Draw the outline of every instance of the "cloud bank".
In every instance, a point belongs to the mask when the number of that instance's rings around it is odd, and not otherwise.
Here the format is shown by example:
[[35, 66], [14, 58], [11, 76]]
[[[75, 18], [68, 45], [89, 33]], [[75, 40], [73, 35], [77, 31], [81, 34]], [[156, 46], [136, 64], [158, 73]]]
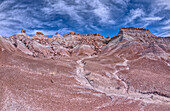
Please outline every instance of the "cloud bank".
[[142, 27], [150, 29], [153, 33], [159, 36], [170, 36], [170, 1], [168, 0], [135, 0], [35, 0], [21, 0], [23, 1], [17, 0], [0, 0], [0, 35], [9, 36], [14, 34], [19, 33], [22, 28], [26, 30], [28, 35], [34, 35], [38, 31], [42, 31], [45, 35], [50, 36], [58, 32], [62, 34], [65, 34], [73, 31], [81, 33], [99, 33], [105, 36], [114, 36], [118, 32], [121, 27], [127, 27], [131, 26], [138, 27]]

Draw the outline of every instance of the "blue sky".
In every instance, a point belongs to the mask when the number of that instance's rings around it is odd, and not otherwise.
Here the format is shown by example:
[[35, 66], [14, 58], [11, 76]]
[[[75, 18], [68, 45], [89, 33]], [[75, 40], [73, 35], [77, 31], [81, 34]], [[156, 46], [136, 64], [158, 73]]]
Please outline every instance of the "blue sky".
[[9, 36], [14, 34], [19, 33], [22, 28], [26, 30], [28, 35], [34, 35], [38, 31], [42, 31], [45, 35], [49, 36], [54, 35], [57, 31], [61, 34], [66, 34], [70, 32], [77, 32], [82, 34], [97, 33], [104, 35], [105, 37], [109, 36], [113, 36], [117, 34], [120, 28], [125, 27], [137, 27], [148, 28], [153, 33], [158, 36], [170, 36], [170, 0], [0, 0], [0, 35]]

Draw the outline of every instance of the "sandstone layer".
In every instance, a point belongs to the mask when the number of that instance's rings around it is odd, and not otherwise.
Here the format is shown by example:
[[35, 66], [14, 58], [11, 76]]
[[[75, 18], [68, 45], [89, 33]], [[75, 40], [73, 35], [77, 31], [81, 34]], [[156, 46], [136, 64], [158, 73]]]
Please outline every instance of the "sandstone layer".
[[86, 34], [82, 35], [78, 33], [72, 32], [70, 34], [62, 35], [57, 33], [51, 38], [46, 37], [42, 32], [37, 32], [35, 36], [31, 37], [27, 35], [25, 30], [22, 30], [21, 33], [8, 37], [4, 37], [0, 36], [0, 95], [0, 111], [51, 111], [66, 111], [70, 110], [77, 111], [154, 111], [170, 111], [170, 37], [158, 37], [150, 32], [148, 29], [130, 27], [128, 28], [122, 28], [117, 35], [111, 38], [109, 37], [105, 38], [99, 34]]

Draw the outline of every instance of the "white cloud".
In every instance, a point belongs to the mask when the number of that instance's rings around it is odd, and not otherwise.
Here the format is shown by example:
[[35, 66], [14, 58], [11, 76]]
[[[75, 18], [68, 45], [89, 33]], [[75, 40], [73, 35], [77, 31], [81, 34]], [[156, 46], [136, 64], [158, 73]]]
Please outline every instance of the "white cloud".
[[170, 24], [170, 19], [166, 20], [161, 24], [165, 24], [164, 25]]
[[124, 5], [122, 6], [127, 6], [127, 5], [130, 0], [112, 0], [114, 3]]
[[170, 10], [170, 0], [157, 0], [157, 5], [165, 7], [163, 8], [169, 10]]
[[132, 10], [134, 9], [130, 10], [131, 19], [129, 20], [133, 20], [146, 14], [144, 13], [143, 9], [138, 8], [134, 10]]
[[165, 26], [161, 28], [165, 30], [170, 30], [170, 25]]
[[114, 24], [115, 22], [114, 21], [110, 19], [110, 15], [109, 8], [106, 7], [102, 5], [101, 4], [98, 8], [94, 9], [94, 14], [100, 18], [102, 23], [107, 23]]
[[144, 17], [140, 19], [143, 21], [141, 21], [143, 25], [142, 27], [146, 28], [148, 26], [157, 21], [159, 21], [163, 19], [162, 17], [156, 17], [153, 16], [149, 17]]
[[170, 19], [166, 20], [161, 24], [165, 25], [161, 28], [164, 30], [170, 30]]
[[142, 20], [149, 21], [159, 21], [163, 19], [162, 17], [145, 17], [143, 18], [142, 19]]
[[108, 7], [102, 3], [102, 2], [98, 0], [94, 0], [92, 4], [94, 4], [92, 6], [96, 9], [93, 10], [94, 14], [100, 18], [100, 22], [105, 23], [114, 24], [115, 23], [114, 20], [111, 19], [111, 15], [109, 7]]
[[79, 8], [78, 7], [67, 4], [66, 2], [62, 0], [59, 0], [57, 1], [53, 3], [52, 4], [49, 0], [46, 8], [45, 6], [42, 10], [47, 14], [52, 14], [50, 13], [65, 15], [69, 15], [71, 18], [72, 19], [76, 20], [78, 23], [82, 24], [83, 18], [79, 15], [79, 11], [75, 8]]
[[[0, 34], [4, 34], [8, 35], [20, 31], [21, 28], [28, 30], [30, 29], [29, 33], [35, 33], [33, 29], [43, 29], [38, 31], [43, 31], [47, 35], [55, 34], [54, 29], [62, 28], [58, 31], [61, 33], [69, 33], [72, 29], [80, 32], [93, 32], [97, 31], [100, 32], [105, 30], [113, 26], [113, 24], [116, 24], [115, 27], [118, 28], [121, 26], [129, 25], [133, 25], [139, 27], [145, 27], [154, 25], [153, 29], [155, 30], [158, 26], [163, 30], [169, 30], [170, 20], [168, 20], [170, 15], [168, 11], [170, 8], [170, 0], [141, 0], [143, 1], [134, 0], [133, 3], [128, 0], [42, 0], [42, 6], [35, 1], [28, 3], [24, 3], [25, 0], [18, 2], [18, 0], [3, 0], [0, 5]], [[127, 9], [128, 6], [131, 10]], [[51, 29], [53, 31], [47, 31]], [[126, 13], [129, 11], [127, 15]]]
[[0, 20], [6, 19], [7, 18], [7, 14], [3, 13], [0, 13]]
[[132, 23], [135, 19], [139, 18], [145, 15], [145, 11], [144, 13], [143, 9], [137, 8], [138, 9], [133, 10], [135, 9], [130, 10], [130, 13], [126, 19], [125, 18], [126, 22], [125, 25], [129, 24], [127, 23]]
[[[110, 7], [104, 4], [104, 1], [98, 0], [92, 0], [94, 1], [88, 0], [84, 1], [78, 0], [73, 1], [75, 2], [71, 2], [74, 4], [71, 4], [63, 0], [59, 0], [55, 2], [50, 2], [49, 0], [45, 0], [49, 2], [47, 2], [47, 6], [42, 9], [46, 14], [56, 14], [65, 15], [69, 15], [71, 19], [75, 20], [80, 24], [85, 24], [85, 21], [88, 21], [85, 16], [89, 16], [89, 20], [91, 18], [97, 17], [101, 20], [99, 22], [103, 23], [114, 24], [115, 22], [111, 17]], [[85, 15], [83, 15], [84, 13]], [[92, 15], [93, 14], [95, 15]], [[90, 16], [91, 15], [93, 16]]]
[[[93, 31], [91, 32], [98, 31], [102, 31], [102, 29], [97, 27], [98, 26], [96, 26], [92, 24], [88, 24], [83, 27], [88, 31]], [[81, 29], [78, 31], [83, 31], [85, 29]]]
[[162, 33], [158, 34], [158, 36], [165, 37], [170, 37], [170, 31], [165, 31]]
[[14, 3], [16, 1], [14, 0], [4, 0], [0, 5], [0, 11], [4, 11], [4, 9], [10, 7], [10, 5]]

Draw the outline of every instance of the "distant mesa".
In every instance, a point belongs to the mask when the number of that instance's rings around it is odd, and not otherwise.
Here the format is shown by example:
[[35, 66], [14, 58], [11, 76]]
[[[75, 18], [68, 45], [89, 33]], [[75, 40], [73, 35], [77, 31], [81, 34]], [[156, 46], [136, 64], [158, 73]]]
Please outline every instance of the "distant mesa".
[[130, 27], [124, 27], [126, 28], [121, 28], [120, 30], [124, 29], [133, 30], [139, 30], [146, 31], [150, 31], [148, 29], [142, 28]]
[[36, 32], [36, 35], [45, 35], [41, 32]]
[[57, 31], [55, 34], [56, 35], [60, 35]]
[[97, 33], [95, 34], [93, 35], [95, 36], [101, 36], [101, 35]]
[[74, 32], [70, 32], [70, 35], [81, 35], [78, 33]]
[[148, 29], [140, 28], [132, 27], [129, 27], [125, 28], [121, 28], [119, 32], [119, 34], [133, 33], [141, 33], [146, 32], [147, 33], [151, 33]]
[[121, 28], [118, 34], [118, 35], [115, 36], [119, 36], [123, 34], [124, 35], [128, 35], [136, 38], [137, 37], [157, 37], [147, 29], [141, 28], [132, 27], [128, 27], [126, 28]]

